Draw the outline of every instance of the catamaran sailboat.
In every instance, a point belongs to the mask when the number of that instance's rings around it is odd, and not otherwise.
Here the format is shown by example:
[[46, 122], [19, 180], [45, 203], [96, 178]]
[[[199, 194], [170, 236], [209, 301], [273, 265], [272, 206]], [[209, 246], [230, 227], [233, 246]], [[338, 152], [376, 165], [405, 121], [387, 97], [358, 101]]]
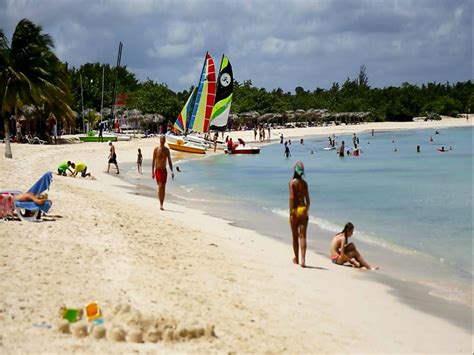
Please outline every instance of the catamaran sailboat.
[[[233, 78], [232, 67], [227, 57], [223, 54], [217, 80], [216, 76], [214, 60], [207, 51], [197, 90], [194, 89], [185, 104], [174, 125], [175, 130], [182, 132], [185, 136], [179, 136], [171, 134], [167, 134], [167, 142], [171, 149], [181, 151], [197, 153], [213, 146], [213, 143], [193, 134], [194, 133], [207, 133], [210, 129], [215, 130], [225, 130], [228, 124], [230, 110], [232, 98], [233, 82]], [[221, 149], [225, 149], [224, 143], [218, 143], [217, 148]], [[194, 152], [191, 148], [197, 148]]]

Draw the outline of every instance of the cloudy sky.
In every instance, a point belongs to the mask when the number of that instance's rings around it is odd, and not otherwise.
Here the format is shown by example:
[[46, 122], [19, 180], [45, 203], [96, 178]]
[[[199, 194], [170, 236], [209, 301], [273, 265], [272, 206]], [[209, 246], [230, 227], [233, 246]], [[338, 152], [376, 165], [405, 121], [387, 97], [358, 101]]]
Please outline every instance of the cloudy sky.
[[279, 87], [292, 92], [297, 85], [312, 90], [318, 87], [328, 88], [334, 82], [342, 82], [348, 77], [355, 78], [361, 65], [366, 64], [370, 86], [382, 87], [407, 82], [420, 84], [426, 82], [464, 81], [472, 78], [472, 30], [473, 4], [472, 0], [282, 0], [239, 1], [235, 0], [0, 0], [0, 26], [10, 39], [15, 26], [21, 18], [27, 18], [41, 25], [54, 39], [57, 56], [75, 66], [88, 62], [115, 63], [118, 41], [124, 42], [122, 62], [142, 80], [147, 78], [166, 83], [174, 90], [181, 90], [197, 83], [205, 52], [209, 50], [218, 63], [223, 52], [230, 58], [237, 80], [251, 79], [255, 86], [271, 89]]

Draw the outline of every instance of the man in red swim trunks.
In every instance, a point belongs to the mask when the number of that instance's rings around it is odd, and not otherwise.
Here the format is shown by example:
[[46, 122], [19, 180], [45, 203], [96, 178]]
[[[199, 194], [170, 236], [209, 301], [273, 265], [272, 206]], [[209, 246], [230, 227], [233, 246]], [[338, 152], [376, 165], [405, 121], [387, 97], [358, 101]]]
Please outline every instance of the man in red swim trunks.
[[165, 145], [166, 137], [162, 135], [160, 138], [160, 146], [156, 147], [153, 152], [152, 169], [152, 178], [155, 179], [155, 176], [158, 186], [158, 196], [160, 203], [160, 209], [164, 211], [163, 204], [165, 196], [165, 188], [167, 180], [167, 171], [166, 164], [167, 160], [171, 171], [172, 178], [174, 179], [174, 175], [170, 153], [169, 149]]

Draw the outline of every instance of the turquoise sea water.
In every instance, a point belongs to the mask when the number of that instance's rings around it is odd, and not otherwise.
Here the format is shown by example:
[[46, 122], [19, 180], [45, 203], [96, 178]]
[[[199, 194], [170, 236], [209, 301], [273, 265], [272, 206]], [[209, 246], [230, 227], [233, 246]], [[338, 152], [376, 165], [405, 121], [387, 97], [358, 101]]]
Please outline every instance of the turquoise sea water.
[[[322, 150], [327, 144], [327, 137], [306, 138], [303, 145], [293, 138], [291, 148], [292, 158], [283, 158], [283, 145], [274, 144], [263, 147], [260, 156], [221, 156], [178, 164], [183, 171], [169, 190], [178, 201], [199, 207], [244, 227], [248, 227], [284, 239], [289, 235], [288, 220], [288, 182], [292, 175], [292, 168], [296, 160], [304, 161], [312, 202], [310, 211], [311, 223], [308, 237], [314, 239], [315, 248], [320, 252], [327, 253], [328, 236], [341, 230], [345, 222], [350, 221], [356, 225], [355, 241], [365, 242], [377, 262], [386, 269], [396, 269], [391, 263], [418, 264], [417, 281], [427, 284], [439, 282], [438, 278], [456, 285], [470, 286], [472, 282], [472, 223], [473, 219], [472, 200], [473, 128], [439, 129], [440, 135], [433, 130], [416, 130], [359, 134], [360, 146], [363, 152], [359, 157], [348, 156], [339, 159], [334, 151]], [[322, 230], [326, 237], [322, 240], [316, 235], [311, 235], [311, 225]], [[337, 137], [338, 142], [344, 140], [347, 147], [352, 145], [351, 135]], [[443, 145], [449, 152], [441, 153], [437, 149]], [[421, 153], [416, 152], [416, 145], [421, 145]], [[439, 277], [428, 277], [424, 274], [438, 275]], [[435, 141], [428, 141], [431, 135]], [[381, 252], [388, 257], [380, 257]]]
[[[327, 137], [306, 138], [302, 146], [296, 138], [291, 146], [292, 158], [283, 157], [283, 144], [271, 144], [263, 147], [260, 155], [234, 156], [221, 155], [195, 160], [176, 162], [182, 172], [176, 174], [175, 180], [167, 185], [167, 199], [227, 220], [238, 227], [248, 228], [291, 244], [291, 234], [288, 221], [288, 183], [293, 174], [292, 169], [296, 160], [302, 160], [305, 165], [311, 200], [307, 264], [311, 263], [311, 252], [328, 256], [330, 239], [350, 220], [356, 227], [353, 240], [369, 262], [381, 266], [378, 274], [419, 286], [433, 296], [472, 307], [472, 251], [473, 211], [472, 207], [473, 143], [474, 130], [470, 128], [439, 129], [439, 135], [430, 129], [371, 133], [359, 134], [362, 156], [338, 158], [335, 151], [322, 150], [327, 144]], [[137, 176], [135, 163], [123, 169], [129, 172], [120, 176], [137, 186], [135, 193], [156, 196], [156, 184], [148, 175], [151, 162], [144, 160], [144, 175]], [[348, 146], [352, 146], [352, 135], [336, 137], [338, 142], [345, 141]], [[447, 152], [441, 153], [437, 149], [444, 145]], [[422, 152], [415, 152], [418, 144]], [[404, 298], [410, 300], [414, 293]]]

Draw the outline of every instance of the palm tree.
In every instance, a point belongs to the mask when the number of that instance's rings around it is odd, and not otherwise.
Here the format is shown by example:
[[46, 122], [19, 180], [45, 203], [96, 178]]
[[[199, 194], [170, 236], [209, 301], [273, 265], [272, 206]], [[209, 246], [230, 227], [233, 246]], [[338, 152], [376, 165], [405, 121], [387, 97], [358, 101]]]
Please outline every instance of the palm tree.
[[9, 117], [13, 114], [18, 118], [20, 107], [27, 104], [38, 106], [53, 106], [61, 112], [61, 116], [72, 117], [72, 111], [69, 106], [70, 98], [66, 73], [63, 65], [52, 51], [53, 42], [50, 36], [42, 32], [41, 26], [36, 25], [25, 18], [18, 23], [12, 37], [11, 46], [8, 45], [8, 40], [0, 28], [0, 118], [3, 118], [6, 142], [5, 157], [12, 158], [11, 145], [10, 147]]

